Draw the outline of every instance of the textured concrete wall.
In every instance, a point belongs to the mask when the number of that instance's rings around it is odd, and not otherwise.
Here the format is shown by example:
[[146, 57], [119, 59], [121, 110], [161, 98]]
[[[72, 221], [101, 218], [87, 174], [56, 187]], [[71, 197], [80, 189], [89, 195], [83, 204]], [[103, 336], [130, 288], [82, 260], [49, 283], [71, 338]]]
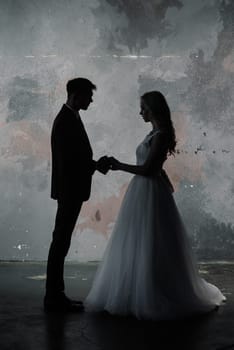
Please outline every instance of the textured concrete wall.
[[[234, 22], [234, 1], [204, 0], [69, 0], [16, 1], [0, 0], [0, 7], [0, 221], [0, 259], [46, 259], [50, 241], [56, 207], [56, 203], [49, 199], [50, 185], [50, 130], [54, 118], [66, 98], [65, 87], [67, 80], [76, 76], [88, 76], [98, 87], [91, 109], [82, 114], [96, 158], [104, 154], [113, 155], [123, 161], [135, 163], [135, 149], [150, 129], [139, 117], [139, 96], [147, 90], [158, 89], [164, 93], [170, 106], [178, 140], [178, 150], [175, 158], [170, 157], [165, 166], [176, 188], [175, 196], [196, 253], [202, 259], [226, 259], [234, 257], [233, 205], [234, 201], [233, 163], [234, 57], [233, 45]], [[84, 205], [81, 217], [75, 231], [69, 258], [81, 261], [100, 259], [107, 242], [126, 187], [131, 175], [118, 172], [103, 176], [95, 173], [90, 201]]]

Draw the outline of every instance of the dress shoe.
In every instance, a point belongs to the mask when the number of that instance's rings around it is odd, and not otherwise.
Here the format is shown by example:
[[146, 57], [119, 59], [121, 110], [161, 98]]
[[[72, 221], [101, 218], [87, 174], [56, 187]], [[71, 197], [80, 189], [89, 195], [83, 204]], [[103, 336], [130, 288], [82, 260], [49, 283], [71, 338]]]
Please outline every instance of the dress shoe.
[[83, 305], [83, 302], [81, 301], [75, 300], [68, 298], [64, 293], [62, 299], [66, 301], [67, 302], [74, 304]]
[[67, 298], [66, 300], [65, 298], [61, 299], [56, 298], [52, 299], [52, 298], [45, 297], [44, 300], [44, 308], [45, 312], [70, 312], [76, 313], [84, 311], [84, 308], [83, 303], [79, 303], [73, 302], [69, 299]]

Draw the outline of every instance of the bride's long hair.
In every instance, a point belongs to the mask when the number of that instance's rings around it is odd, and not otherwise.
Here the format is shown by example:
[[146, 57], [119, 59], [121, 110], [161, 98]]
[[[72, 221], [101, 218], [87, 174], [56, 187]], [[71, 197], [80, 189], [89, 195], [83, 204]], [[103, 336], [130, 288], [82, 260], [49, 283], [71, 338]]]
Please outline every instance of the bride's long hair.
[[164, 96], [161, 92], [157, 91], [151, 91], [142, 95], [141, 97], [150, 109], [153, 115], [154, 115], [159, 127], [167, 132], [169, 137], [168, 144], [168, 151], [169, 155], [173, 154], [175, 153], [176, 141], [175, 131], [171, 117], [171, 114], [170, 109]]

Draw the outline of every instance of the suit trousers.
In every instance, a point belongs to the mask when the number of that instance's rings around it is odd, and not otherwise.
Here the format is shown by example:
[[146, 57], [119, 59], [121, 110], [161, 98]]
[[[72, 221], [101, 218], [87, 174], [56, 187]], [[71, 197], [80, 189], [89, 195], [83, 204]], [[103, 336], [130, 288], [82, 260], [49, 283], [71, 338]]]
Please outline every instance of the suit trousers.
[[70, 246], [72, 234], [79, 214], [82, 206], [83, 200], [70, 197], [72, 198], [67, 198], [59, 199], [57, 203], [57, 211], [55, 221], [55, 225], [52, 238], [52, 242], [50, 246], [47, 265], [46, 293], [47, 297], [54, 297], [58, 296], [63, 293], [65, 288], [64, 281], [64, 262]]

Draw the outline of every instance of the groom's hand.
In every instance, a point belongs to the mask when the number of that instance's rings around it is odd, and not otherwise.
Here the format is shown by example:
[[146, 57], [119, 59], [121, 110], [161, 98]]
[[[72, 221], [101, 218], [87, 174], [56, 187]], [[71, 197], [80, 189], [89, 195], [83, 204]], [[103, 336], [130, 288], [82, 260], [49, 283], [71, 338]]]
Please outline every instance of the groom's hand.
[[103, 174], [107, 174], [107, 173], [110, 169], [110, 165], [109, 158], [106, 156], [104, 156], [100, 158], [97, 162], [97, 170]]
[[110, 164], [109, 166], [111, 170], [120, 170], [121, 168], [121, 166], [120, 168], [121, 164], [117, 159], [113, 157], [109, 157], [109, 164]]

